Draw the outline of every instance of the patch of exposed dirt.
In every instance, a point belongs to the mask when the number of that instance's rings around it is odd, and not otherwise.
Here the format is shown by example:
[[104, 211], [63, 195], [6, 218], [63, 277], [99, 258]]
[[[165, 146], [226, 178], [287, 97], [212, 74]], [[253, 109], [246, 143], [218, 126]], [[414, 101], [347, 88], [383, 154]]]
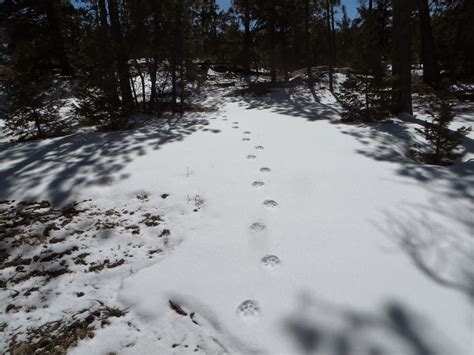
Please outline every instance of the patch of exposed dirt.
[[[124, 313], [111, 305], [105, 306], [104, 300], [110, 300], [118, 288], [122, 279], [129, 275], [130, 271], [145, 267], [162, 258], [175, 242], [164, 220], [156, 208], [142, 204], [149, 197], [142, 195], [137, 204], [121, 208], [103, 209], [93, 204], [91, 200], [85, 200], [64, 208], [57, 208], [47, 201], [18, 202], [14, 201], [0, 201], [0, 302], [1, 306], [0, 313], [0, 353], [8, 351], [12, 354], [52, 353], [63, 354], [80, 340], [94, 336], [94, 330], [107, 325], [109, 317], [120, 317]], [[46, 311], [53, 306], [55, 314], [62, 314], [62, 319], [46, 323]], [[11, 314], [19, 314], [13, 319]]]
[[15, 335], [10, 344], [9, 350], [12, 355], [37, 354], [66, 354], [68, 349], [77, 345], [78, 341], [87, 338], [93, 338], [95, 329], [106, 327], [109, 323], [110, 317], [121, 317], [126, 313], [118, 308], [102, 307], [92, 311], [87, 309], [74, 314], [68, 318], [46, 323], [40, 327], [28, 330], [25, 340], [19, 341]]

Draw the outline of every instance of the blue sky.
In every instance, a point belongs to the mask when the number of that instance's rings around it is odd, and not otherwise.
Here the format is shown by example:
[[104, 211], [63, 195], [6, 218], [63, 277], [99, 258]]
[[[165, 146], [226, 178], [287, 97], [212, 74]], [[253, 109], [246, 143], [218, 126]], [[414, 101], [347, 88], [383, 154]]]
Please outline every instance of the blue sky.
[[[358, 2], [357, 0], [341, 0], [341, 4], [346, 6], [348, 14], [350, 18], [354, 18], [357, 14], [357, 10]], [[228, 9], [231, 3], [231, 0], [217, 0], [217, 2], [222, 9]], [[77, 5], [77, 0], [72, 0], [73, 4]]]
[[[346, 6], [349, 18], [354, 18], [357, 14], [357, 10], [358, 2], [357, 0], [341, 0], [341, 4]], [[231, 0], [217, 0], [217, 2], [222, 9], [226, 9], [230, 6]]]
[[347, 11], [350, 18], [355, 18], [357, 14], [358, 1], [356, 0], [342, 0], [341, 3], [341, 4], [346, 6]]

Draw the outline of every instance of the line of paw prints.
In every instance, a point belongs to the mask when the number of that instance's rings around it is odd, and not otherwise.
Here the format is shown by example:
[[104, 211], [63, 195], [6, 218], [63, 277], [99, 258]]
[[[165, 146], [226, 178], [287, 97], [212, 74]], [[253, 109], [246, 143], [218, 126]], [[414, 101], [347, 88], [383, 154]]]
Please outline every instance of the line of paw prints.
[[[258, 319], [261, 313], [261, 307], [257, 301], [252, 299], [249, 299], [242, 302], [237, 308], [236, 313], [242, 319], [247, 321]], [[277, 268], [282, 263], [278, 256], [269, 254], [262, 257], [260, 263], [262, 267], [269, 270]], [[249, 227], [251, 231], [257, 233], [265, 231], [267, 227], [263, 222], [254, 222]], [[264, 206], [271, 209], [276, 208], [279, 204], [274, 200], [268, 199], [263, 202]], [[251, 183], [252, 186], [256, 188], [262, 188], [265, 184], [263, 181], [257, 180]], [[267, 174], [273, 171], [268, 167], [260, 167], [260, 173]], [[247, 155], [247, 159], [252, 160], [258, 158], [253, 154]], [[261, 145], [255, 146], [255, 150], [261, 151], [265, 148]], [[244, 141], [250, 141], [249, 137], [246, 136], [241, 139]], [[251, 131], [244, 131], [244, 135], [250, 135]]]

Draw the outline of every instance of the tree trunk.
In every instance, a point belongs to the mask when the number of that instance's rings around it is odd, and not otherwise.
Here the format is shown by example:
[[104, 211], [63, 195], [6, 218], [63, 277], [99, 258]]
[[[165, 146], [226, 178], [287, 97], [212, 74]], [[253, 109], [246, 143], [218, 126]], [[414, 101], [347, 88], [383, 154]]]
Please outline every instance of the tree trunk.
[[105, 2], [105, 0], [98, 0], [99, 13], [99, 17], [100, 23], [102, 28], [108, 28], [107, 13]]
[[153, 0], [152, 3], [153, 23], [153, 27], [152, 42], [154, 48], [154, 52], [153, 56], [152, 63], [149, 63], [149, 73], [151, 85], [151, 90], [149, 102], [148, 107], [148, 111], [153, 112], [155, 108], [155, 105], [157, 93], [157, 79], [158, 63], [159, 59], [158, 57], [157, 50], [161, 42], [160, 33], [160, 12], [161, 8], [160, 6], [161, 0]]
[[[118, 88], [115, 73], [113, 69], [114, 65], [113, 64], [112, 56], [108, 53], [104, 57], [105, 63], [103, 64], [105, 73], [103, 78], [104, 82], [104, 86], [109, 103], [111, 105], [114, 107], [118, 107], [120, 105], [120, 101], [117, 88]], [[110, 30], [107, 17], [108, 15], [105, 0], [98, 0], [99, 16], [99, 20], [101, 31], [102, 36], [103, 36], [101, 45], [103, 46], [104, 51], [109, 52], [111, 49]]]
[[40, 120], [40, 116], [36, 109], [33, 109], [33, 114], [35, 125], [37, 131], [38, 137], [43, 137], [43, 133], [41, 127]]
[[[376, 11], [372, 0], [370, 0], [368, 6], [368, 10], [366, 27], [367, 35], [365, 40], [367, 41], [367, 57], [368, 71], [374, 76], [375, 82], [380, 83], [383, 75], [381, 62], [382, 56], [382, 50], [381, 48], [383, 44], [381, 40], [383, 29], [383, 24], [378, 23]], [[381, 10], [380, 6], [381, 2], [377, 2], [379, 11]]]
[[386, 13], [387, 2], [381, 0], [377, 0], [377, 10], [379, 15], [375, 22], [376, 22], [376, 28], [375, 30], [377, 34], [376, 39], [375, 51], [374, 58], [374, 76], [377, 84], [381, 82], [385, 75], [385, 71], [383, 63], [383, 55], [384, 49], [389, 38], [388, 32], [387, 28], [389, 19], [387, 17]]
[[453, 80], [459, 79], [460, 75], [466, 70], [472, 74], [474, 66], [469, 60], [472, 56], [473, 50], [466, 52], [466, 44], [472, 44], [467, 47], [473, 49], [472, 40], [473, 34], [472, 27], [472, 21], [474, 14], [474, 2], [471, 0], [463, 0], [461, 6], [461, 13], [456, 28], [456, 34], [454, 43], [455, 59], [451, 61], [450, 70], [450, 74]]
[[185, 65], [184, 61], [181, 62], [180, 71], [180, 113], [183, 114], [184, 112], [185, 106], [184, 108], [185, 102]]
[[[136, 70], [137, 70], [139, 77], [140, 77], [142, 94], [142, 107], [143, 111], [146, 111], [146, 93], [145, 76], [140, 66], [140, 63], [135, 59], [134, 61]], [[134, 88], [134, 86], [131, 87]]]
[[274, 7], [272, 7], [270, 15], [270, 44], [271, 48], [270, 59], [270, 68], [271, 82], [274, 83], [277, 81], [276, 68], [276, 55], [275, 51], [276, 47], [276, 29], [275, 18], [276, 16]]
[[136, 106], [138, 107], [139, 103], [138, 102], [138, 96], [136, 92], [135, 86], [135, 82], [131, 75], [129, 75], [130, 87], [131, 85], [132, 92], [132, 96]]
[[157, 87], [156, 83], [157, 79], [158, 59], [156, 55], [155, 55], [153, 59], [153, 61], [149, 66], [149, 71], [151, 86], [151, 90], [150, 97], [148, 105], [148, 111], [151, 112], [154, 110], [156, 98], [156, 93]]
[[243, 51], [242, 55], [243, 63], [243, 68], [246, 74], [250, 72], [250, 10], [249, 1], [251, 0], [245, 0], [244, 3], [244, 32]]
[[331, 5], [330, 0], [326, 0], [326, 17], [327, 23], [329, 52], [328, 50], [328, 60], [329, 82], [329, 89], [332, 93], [333, 91], [333, 72], [334, 68], [333, 57], [333, 49], [332, 45], [333, 45], [332, 37], [331, 14]]
[[435, 86], [438, 84], [440, 75], [438, 61], [432, 29], [428, 0], [418, 0], [418, 8], [420, 25], [421, 45], [421, 57], [423, 64], [423, 79], [424, 83]]
[[171, 73], [172, 93], [172, 112], [175, 113], [176, 111], [177, 93], [176, 86], [177, 82], [176, 73], [176, 60], [173, 54], [173, 57], [171, 59]]
[[405, 113], [413, 114], [412, 103], [411, 80], [411, 29], [410, 22], [412, 6], [412, 0], [393, 0], [393, 51], [392, 68], [393, 72], [392, 99], [393, 110], [394, 114]]
[[287, 31], [284, 25], [281, 29], [282, 36], [281, 39], [281, 52], [282, 68], [284, 76], [284, 81], [287, 82], [289, 81], [288, 57], [287, 35]]
[[129, 71], [126, 52], [123, 39], [123, 35], [120, 22], [117, 0], [108, 0], [108, 5], [111, 28], [111, 33], [115, 51], [115, 56], [118, 75], [120, 89], [122, 100], [122, 105], [125, 113], [130, 113], [133, 108], [133, 100], [132, 93], [129, 81]]
[[305, 52], [306, 58], [306, 67], [308, 79], [311, 83], [313, 81], [312, 70], [312, 53], [311, 44], [310, 23], [310, 19], [311, 15], [310, 8], [310, 0], [305, 0], [304, 7], [304, 30], [305, 34], [306, 54]]
[[336, 64], [336, 35], [335, 26], [334, 7], [333, 0], [330, 2], [331, 14], [331, 36], [332, 56], [332, 61], [334, 67]]
[[46, 12], [49, 30], [53, 38], [53, 47], [63, 75], [71, 75], [73, 71], [70, 64], [66, 53], [64, 37], [61, 22], [61, 15], [59, 10], [60, 2], [58, 1], [48, 0], [50, 1], [46, 1]]
[[369, 79], [367, 74], [365, 77], [365, 84], [364, 88], [365, 94], [365, 108], [368, 113], [369, 107], [370, 109], [369, 94]]

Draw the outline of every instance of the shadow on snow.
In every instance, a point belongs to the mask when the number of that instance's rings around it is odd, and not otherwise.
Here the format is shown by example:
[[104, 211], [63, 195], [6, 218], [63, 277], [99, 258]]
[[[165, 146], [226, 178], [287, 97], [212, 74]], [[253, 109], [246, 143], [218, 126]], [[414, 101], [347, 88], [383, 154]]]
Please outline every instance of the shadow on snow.
[[[312, 121], [325, 120], [335, 124], [342, 133], [355, 137], [364, 146], [356, 152], [374, 160], [394, 163], [398, 164], [397, 173], [401, 176], [407, 177], [423, 183], [441, 181], [447, 182], [449, 186], [442, 193], [454, 198], [461, 198], [474, 199], [474, 161], [472, 160], [456, 164], [449, 167], [443, 167], [421, 164], [407, 157], [409, 146], [415, 141], [410, 124], [419, 127], [425, 123], [416, 117], [408, 122], [365, 123], [343, 124], [340, 120], [340, 113], [337, 103], [329, 105], [323, 103], [314, 88], [309, 89], [305, 86], [288, 84], [281, 87], [264, 83], [237, 90], [232, 93], [230, 100], [237, 102], [248, 109], [267, 110], [284, 115], [302, 118]], [[474, 140], [467, 136], [462, 143], [467, 153], [474, 154]], [[466, 109], [464, 106], [463, 111], [465, 116]], [[474, 106], [470, 109], [474, 112]]]
[[[190, 115], [182, 118], [171, 125], [169, 120], [163, 119], [157, 119], [131, 130], [105, 133], [93, 132], [78, 133], [63, 137], [49, 140], [24, 143], [5, 143], [0, 145], [0, 187], [0, 199], [10, 199], [12, 195], [21, 195], [21, 199], [25, 200], [48, 199], [54, 203], [62, 205], [69, 203], [72, 195], [83, 187], [111, 185], [116, 180], [128, 179], [128, 175], [120, 172], [125, 166], [139, 156], [144, 156], [149, 149], [159, 150], [164, 144], [181, 141], [190, 135], [198, 131], [206, 131], [217, 134], [219, 130], [207, 129], [208, 120], [196, 115]], [[31, 192], [34, 187], [45, 184], [45, 188], [38, 197]], [[12, 162], [5, 167], [8, 161]]]
[[358, 354], [376, 355], [395, 354], [429, 355], [446, 354], [444, 339], [432, 326], [428, 320], [398, 301], [387, 302], [380, 310], [370, 311], [357, 310], [329, 303], [318, 298], [304, 294], [298, 302], [296, 309], [293, 314], [284, 321], [283, 327], [303, 354], [353, 355]]

